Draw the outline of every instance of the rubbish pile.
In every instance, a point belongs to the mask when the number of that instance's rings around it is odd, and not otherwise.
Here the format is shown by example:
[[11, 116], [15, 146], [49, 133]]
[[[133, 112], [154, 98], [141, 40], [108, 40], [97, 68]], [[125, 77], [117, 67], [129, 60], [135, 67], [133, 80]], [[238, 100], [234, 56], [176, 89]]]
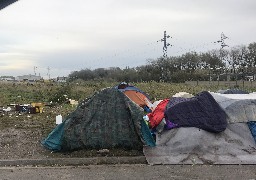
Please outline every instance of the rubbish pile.
[[32, 102], [34, 103], [26, 104], [10, 104], [5, 107], [0, 107], [0, 113], [3, 114], [8, 114], [12, 112], [16, 113], [29, 114], [43, 113], [43, 110], [46, 105], [45, 103], [37, 102], [38, 103]]

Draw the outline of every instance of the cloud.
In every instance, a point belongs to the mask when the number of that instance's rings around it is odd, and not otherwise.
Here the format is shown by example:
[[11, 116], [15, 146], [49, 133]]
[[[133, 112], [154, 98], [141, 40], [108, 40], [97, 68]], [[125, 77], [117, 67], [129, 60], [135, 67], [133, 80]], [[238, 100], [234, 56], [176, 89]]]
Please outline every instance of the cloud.
[[[255, 22], [256, 14], [254, 8], [256, 5], [256, 0], [227, 0], [223, 1], [219, 0], [181, 0], [175, 0], [171, 1], [161, 0], [157, 1], [153, 0], [131, 0], [127, 1], [121, 0], [110, 0], [106, 1], [98, 0], [91, 1], [87, 0], [65, 1], [57, 0], [53, 1], [47, 0], [24, 0], [17, 2], [0, 12], [0, 63], [1, 75], [7, 71], [2, 71], [9, 68], [11, 72], [12, 67], [19, 67], [33, 73], [33, 67], [38, 66], [42, 74], [47, 74], [47, 67], [52, 68], [52, 73], [60, 74], [83, 68], [92, 68], [118, 66], [122, 67], [129, 66], [136, 66], [145, 63], [148, 58], [156, 58], [162, 56], [162, 43], [156, 41], [161, 39], [165, 30], [172, 38], [167, 41], [174, 46], [168, 48], [168, 55], [177, 55], [192, 50], [199, 51], [210, 50], [213, 48], [220, 48], [212, 42], [219, 39], [222, 31], [230, 38], [228, 42], [230, 46], [240, 44], [252, 43], [256, 38], [256, 35], [253, 30], [256, 26]], [[26, 71], [15, 71], [21, 73]]]
[[[0, 60], [1, 58], [0, 66], [0, 70], [1, 74], [6, 75], [10, 75], [17, 76], [21, 74], [19, 73], [27, 73], [32, 72], [32, 68], [34, 63], [30, 56], [25, 54], [13, 53], [0, 53]], [[31, 72], [30, 70], [31, 68]]]

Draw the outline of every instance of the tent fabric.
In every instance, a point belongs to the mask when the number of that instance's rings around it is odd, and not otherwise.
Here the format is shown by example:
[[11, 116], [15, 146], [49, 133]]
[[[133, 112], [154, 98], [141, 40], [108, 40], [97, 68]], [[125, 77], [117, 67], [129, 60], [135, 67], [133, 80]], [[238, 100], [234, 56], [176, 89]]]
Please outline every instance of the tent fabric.
[[61, 146], [62, 138], [63, 136], [65, 123], [62, 123], [60, 124], [49, 134], [47, 139], [43, 140], [42, 143], [46, 148], [52, 151], [60, 151], [62, 147]]
[[187, 128], [183, 127], [165, 131], [161, 134], [157, 134], [156, 141], [156, 147], [151, 147], [145, 146], [143, 149], [144, 154], [148, 163], [152, 165], [161, 164], [256, 164], [256, 145], [254, 140], [246, 123], [232, 123], [227, 126], [226, 130], [220, 133], [213, 133], [196, 128], [192, 127]]
[[[48, 149], [59, 151], [70, 151], [80, 149], [124, 148], [129, 149], [142, 149], [143, 145], [155, 146], [154, 140], [150, 132], [146, 127], [143, 118], [144, 113], [142, 108], [141, 108], [134, 103], [121, 92], [114, 88], [106, 88], [101, 91], [96, 93], [90, 98], [80, 103], [75, 111], [68, 116], [64, 121], [62, 126], [63, 128], [63, 134], [58, 133], [58, 127], [52, 131], [49, 135], [42, 143]], [[55, 142], [55, 144], [49, 143], [51, 142]]]
[[127, 84], [129, 83], [123, 82], [113, 88], [117, 89], [122, 92], [129, 98], [138, 105], [143, 108], [147, 107], [150, 108], [152, 107], [152, 104], [148, 95], [144, 92], [138, 88], [134, 86]]
[[[220, 132], [225, 130], [227, 126], [226, 115], [225, 113], [209, 92], [205, 91], [204, 91], [194, 96], [196, 97], [194, 97], [190, 98], [183, 102], [175, 103], [175, 105], [168, 105], [169, 108], [166, 109], [165, 112], [166, 119], [179, 126], [182, 127], [195, 127], [211, 132], [216, 132], [214, 133]], [[175, 99], [179, 101], [181, 100], [179, 99]]]
[[148, 95], [144, 92], [138, 88], [125, 82], [123, 82], [118, 85], [113, 88], [120, 90], [118, 91], [124, 92], [129, 90], [139, 92], [143, 94], [149, 99], [150, 99]]
[[220, 105], [227, 115], [227, 121], [230, 123], [235, 123], [252, 121], [256, 121], [256, 95], [255, 93], [249, 94], [222, 94], [210, 92], [213, 97], [216, 101]]
[[143, 107], [147, 105], [146, 102], [147, 97], [143, 94], [137, 91], [129, 90], [125, 91], [124, 90], [124, 94], [128, 97], [134, 102], [140, 106], [141, 107]]

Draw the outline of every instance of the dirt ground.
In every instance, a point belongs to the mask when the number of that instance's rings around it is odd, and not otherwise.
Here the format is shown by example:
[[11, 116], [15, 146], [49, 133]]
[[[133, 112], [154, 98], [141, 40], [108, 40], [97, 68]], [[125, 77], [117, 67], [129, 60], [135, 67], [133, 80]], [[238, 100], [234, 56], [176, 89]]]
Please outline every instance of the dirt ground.
[[[163, 165], [159, 166], [141, 165], [104, 165], [102, 166], [99, 165], [95, 166], [67, 167], [0, 167], [0, 173], [2, 178], [7, 180], [14, 179], [83, 179], [86, 177], [90, 177], [90, 179], [256, 179], [256, 166], [252, 165], [226, 165], [222, 166], [216, 165], [186, 165]], [[55, 120], [56, 115], [61, 114], [65, 117], [70, 112], [72, 112], [72, 108], [68, 107], [45, 107], [43, 113], [33, 114], [19, 113], [14, 111], [0, 115], [0, 160], [29, 159], [65, 158], [80, 157], [87, 157], [104, 156], [95, 150], [83, 150], [72, 152], [58, 153], [49, 151], [42, 146], [40, 142], [56, 127]], [[110, 150], [107, 156], [143, 156], [143, 151], [129, 151], [120, 149]]]
[[[43, 113], [32, 114], [22, 113], [17, 112], [13, 111], [8, 113], [0, 113], [0, 155], [1, 159], [33, 159], [56, 158], [86, 157], [104, 156], [96, 151], [99, 150], [82, 150], [73, 152], [57, 153], [44, 148], [41, 144], [41, 142], [56, 126], [55, 122], [56, 115], [61, 114], [65, 117], [71, 110], [72, 113], [72, 108], [58, 107], [45, 107]], [[107, 156], [134, 156], [143, 155], [143, 151], [136, 151], [130, 150], [130, 151], [119, 149], [110, 150]]]

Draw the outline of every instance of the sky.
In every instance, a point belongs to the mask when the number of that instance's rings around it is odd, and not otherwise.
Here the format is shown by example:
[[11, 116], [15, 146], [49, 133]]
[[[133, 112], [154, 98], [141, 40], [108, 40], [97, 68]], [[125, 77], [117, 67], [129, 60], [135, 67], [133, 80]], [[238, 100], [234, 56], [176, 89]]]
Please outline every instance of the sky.
[[117, 67], [123, 68], [140, 66], [147, 64], [150, 60], [160, 58], [163, 54], [163, 42], [159, 41], [164, 37], [164, 31], [171, 37], [166, 40], [173, 46], [168, 46], [167, 56], [178, 56], [190, 51], [203, 52], [220, 48], [220, 44], [214, 42], [219, 41], [222, 32], [229, 38], [224, 41], [230, 48], [239, 45], [246, 45], [256, 41], [256, 0], [250, 0], [129, 0], [78, 0], [74, 1], [62, 0], [20, 0], [0, 11], [0, 76], [16, 76], [32, 74], [40, 75], [45, 78], [52, 78], [60, 76], [68, 76], [71, 72], [86, 69]]

